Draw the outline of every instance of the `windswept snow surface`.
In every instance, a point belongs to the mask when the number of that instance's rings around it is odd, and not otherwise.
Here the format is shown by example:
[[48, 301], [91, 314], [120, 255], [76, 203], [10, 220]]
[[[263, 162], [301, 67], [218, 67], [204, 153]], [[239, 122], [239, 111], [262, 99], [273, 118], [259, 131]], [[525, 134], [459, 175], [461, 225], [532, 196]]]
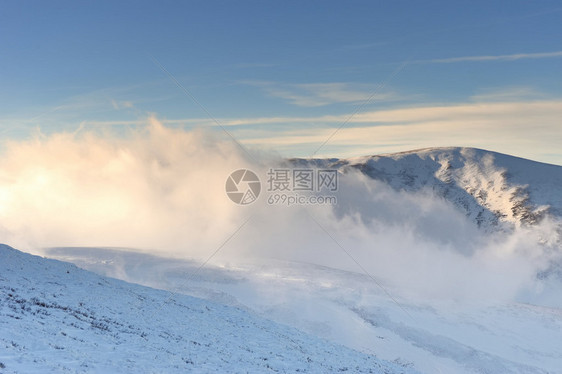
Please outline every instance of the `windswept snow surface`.
[[68, 260], [97, 272], [160, 288], [168, 289], [243, 308], [248, 308], [268, 318], [364, 352], [429, 373], [562, 373], [562, 310], [522, 303], [470, 304], [431, 300], [414, 302], [399, 298], [395, 302], [366, 275], [311, 264], [269, 260], [267, 266], [248, 264], [244, 266], [208, 266], [198, 271], [199, 263], [163, 258], [121, 250], [94, 248], [59, 248], [50, 250], [49, 255]]
[[0, 244], [0, 373], [88, 372], [115, 373], [231, 372], [236, 373], [293, 372], [307, 372], [416, 373], [413, 369], [378, 360], [374, 356], [362, 353], [315, 338], [298, 331], [261, 318], [243, 310], [187, 296], [174, 294], [99, 276], [66, 263], [25, 254]]

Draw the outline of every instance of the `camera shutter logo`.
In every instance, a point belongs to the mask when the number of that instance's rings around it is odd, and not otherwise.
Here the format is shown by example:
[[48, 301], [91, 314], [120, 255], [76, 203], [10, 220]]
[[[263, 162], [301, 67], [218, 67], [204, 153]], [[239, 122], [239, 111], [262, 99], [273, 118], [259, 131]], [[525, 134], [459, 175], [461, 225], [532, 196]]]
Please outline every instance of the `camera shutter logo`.
[[225, 188], [228, 196], [234, 203], [241, 205], [247, 205], [253, 203], [259, 196], [261, 189], [261, 184], [257, 175], [249, 169], [240, 169], [231, 173], [227, 179]]

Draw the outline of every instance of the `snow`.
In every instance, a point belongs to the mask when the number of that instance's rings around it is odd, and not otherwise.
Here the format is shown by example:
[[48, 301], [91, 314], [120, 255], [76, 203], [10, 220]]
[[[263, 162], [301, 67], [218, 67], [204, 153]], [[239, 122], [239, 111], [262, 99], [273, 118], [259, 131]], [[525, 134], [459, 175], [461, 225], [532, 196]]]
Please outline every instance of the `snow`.
[[116, 275], [128, 280], [197, 296], [225, 304], [250, 309], [264, 317], [386, 360], [401, 363], [427, 373], [562, 373], [562, 310], [521, 303], [470, 305], [431, 300], [426, 302], [400, 299], [398, 306], [365, 275], [310, 264], [271, 260], [266, 269], [250, 262], [245, 266], [208, 266], [194, 278], [190, 276], [197, 267], [195, 263], [106, 248], [58, 248], [50, 251], [49, 255], [68, 260], [101, 273]]
[[330, 160], [328, 164], [339, 168], [343, 171], [350, 167], [359, 169], [372, 178], [383, 181], [398, 190], [415, 191], [427, 189], [452, 202], [472, 220], [485, 228], [496, 226], [499, 222], [518, 223], [533, 223], [548, 214], [562, 218], [562, 167], [533, 161], [494, 152], [472, 148], [450, 147], [448, 148], [432, 148], [384, 155], [361, 157], [344, 160]]
[[191, 297], [166, 292], [96, 275], [70, 264], [29, 255], [15, 250], [5, 245], [0, 245], [0, 364], [0, 373], [90, 372], [109, 373], [150, 372], [287, 372], [309, 372], [414, 373], [414, 370], [395, 364], [381, 361], [372, 356], [319, 339], [282, 325], [263, 319], [243, 310]]

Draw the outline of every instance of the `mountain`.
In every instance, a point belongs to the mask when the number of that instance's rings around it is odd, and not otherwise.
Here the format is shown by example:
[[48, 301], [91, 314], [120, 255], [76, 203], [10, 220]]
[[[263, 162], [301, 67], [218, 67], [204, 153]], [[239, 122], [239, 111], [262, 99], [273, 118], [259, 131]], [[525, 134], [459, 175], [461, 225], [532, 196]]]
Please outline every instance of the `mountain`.
[[145, 372], [335, 372], [388, 373], [414, 373], [414, 371], [305, 334], [294, 329], [268, 321], [246, 311], [183, 295], [178, 295], [93, 274], [70, 264], [26, 254], [0, 244], [0, 373], [92, 372], [116, 373]]
[[397, 153], [344, 159], [313, 160], [299, 159], [292, 159], [291, 163], [314, 165], [339, 169], [344, 173], [350, 169], [356, 169], [373, 179], [385, 182], [397, 190], [411, 191], [429, 190], [451, 202], [476, 224], [486, 229], [497, 227], [503, 224], [522, 225], [532, 225], [548, 217], [558, 219], [562, 219], [562, 166], [547, 164], [475, 148], [448, 147], [446, 148], [429, 148]]

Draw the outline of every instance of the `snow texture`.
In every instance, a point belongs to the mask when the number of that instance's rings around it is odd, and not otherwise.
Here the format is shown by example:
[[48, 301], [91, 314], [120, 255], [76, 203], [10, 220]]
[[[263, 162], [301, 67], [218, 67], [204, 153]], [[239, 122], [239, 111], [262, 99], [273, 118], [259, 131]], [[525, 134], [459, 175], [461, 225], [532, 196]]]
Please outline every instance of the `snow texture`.
[[187, 296], [174, 294], [95, 275], [70, 264], [26, 254], [0, 244], [0, 373], [94, 372], [98, 373], [185, 372], [227, 372], [240, 373], [287, 372], [305, 372], [414, 373], [414, 370], [378, 360], [373, 356], [315, 338], [298, 331], [261, 318], [243, 310]]

